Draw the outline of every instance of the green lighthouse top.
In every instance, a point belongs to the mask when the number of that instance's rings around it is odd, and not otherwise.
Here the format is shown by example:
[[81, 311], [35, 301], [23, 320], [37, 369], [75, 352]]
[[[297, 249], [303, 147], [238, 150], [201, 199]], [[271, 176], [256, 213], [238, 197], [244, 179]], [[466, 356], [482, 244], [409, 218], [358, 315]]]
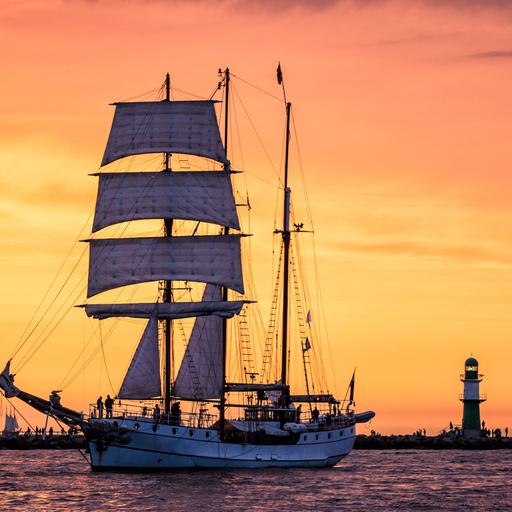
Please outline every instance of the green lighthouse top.
[[465, 361], [465, 379], [471, 379], [469, 380], [478, 379], [478, 362], [475, 358], [471, 357]]

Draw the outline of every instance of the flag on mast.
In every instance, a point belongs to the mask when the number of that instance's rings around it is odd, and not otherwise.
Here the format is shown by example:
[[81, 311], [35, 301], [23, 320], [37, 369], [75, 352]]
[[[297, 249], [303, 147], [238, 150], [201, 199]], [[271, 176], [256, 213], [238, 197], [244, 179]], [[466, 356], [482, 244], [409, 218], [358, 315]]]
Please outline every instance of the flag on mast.
[[306, 337], [304, 348], [304, 352], [305, 352], [311, 349], [311, 347], [312, 347], [308, 337]]
[[311, 312], [309, 309], [306, 316], [306, 322], [308, 325], [308, 327], [311, 323]]
[[349, 398], [349, 405], [351, 405], [354, 403], [354, 399], [355, 379], [355, 374], [356, 370], [354, 370], [349, 386], [350, 391]]
[[278, 84], [282, 84], [283, 79], [282, 74], [281, 65], [280, 67], [280, 62], [278, 63], [277, 72], [277, 78]]

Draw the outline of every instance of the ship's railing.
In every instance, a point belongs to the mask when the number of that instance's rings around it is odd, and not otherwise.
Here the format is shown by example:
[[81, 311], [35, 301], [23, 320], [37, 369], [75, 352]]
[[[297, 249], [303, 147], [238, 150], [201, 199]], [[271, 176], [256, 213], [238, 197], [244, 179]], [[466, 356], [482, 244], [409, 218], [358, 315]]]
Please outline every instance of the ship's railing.
[[104, 406], [101, 412], [95, 404], [90, 404], [89, 413], [89, 418], [110, 418], [120, 420], [128, 419], [139, 421], [149, 421], [157, 423], [184, 426], [194, 428], [211, 428], [214, 423], [218, 420], [218, 417], [206, 411], [201, 411], [197, 413], [185, 412], [181, 412], [178, 414], [166, 414], [161, 411], [159, 407], [153, 407], [144, 405], [124, 404], [117, 404], [112, 407], [112, 412], [108, 411]]
[[238, 421], [277, 421], [284, 420], [285, 422], [298, 423], [309, 425], [316, 430], [327, 430], [340, 428], [352, 425], [354, 422], [354, 412], [351, 411], [332, 415], [328, 413], [324, 413], [316, 415], [309, 411], [300, 412], [300, 415], [297, 410], [289, 409], [279, 409], [263, 406], [261, 407], [248, 408], [244, 417], [239, 417]]
[[465, 373], [461, 373], [460, 376], [460, 380], [463, 381], [474, 381], [478, 380], [479, 381], [483, 380], [484, 374], [477, 374], [477, 378], [475, 379], [466, 379], [466, 375]]
[[[152, 406], [116, 402], [113, 406], [111, 411], [103, 407], [101, 413], [96, 404], [90, 404], [89, 413], [89, 418], [109, 418], [120, 420], [128, 419], [195, 428], [211, 428], [218, 420], [218, 416], [202, 409], [198, 412], [181, 412], [177, 415], [163, 413], [158, 405]], [[352, 425], [354, 421], [354, 415], [352, 411], [335, 414], [330, 414], [323, 412], [317, 415], [306, 409], [299, 414], [295, 409], [279, 409], [262, 406], [247, 409], [251, 412], [250, 417], [246, 415], [237, 419], [244, 421], [270, 421], [280, 419], [280, 412], [286, 415], [285, 421], [305, 424], [316, 430], [327, 430], [341, 428]]]
[[460, 393], [459, 396], [459, 400], [478, 400], [482, 401], [487, 400], [487, 394], [479, 394], [478, 397], [467, 397], [463, 394], [465, 393]]

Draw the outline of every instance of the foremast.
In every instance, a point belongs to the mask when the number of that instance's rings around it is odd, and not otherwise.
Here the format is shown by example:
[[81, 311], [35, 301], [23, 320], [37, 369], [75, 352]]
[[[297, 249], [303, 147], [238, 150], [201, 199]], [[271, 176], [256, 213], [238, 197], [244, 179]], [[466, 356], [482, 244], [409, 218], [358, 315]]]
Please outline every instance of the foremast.
[[[87, 304], [86, 313], [96, 318], [123, 317], [145, 318], [149, 320], [119, 392], [119, 398], [140, 400], [163, 397], [166, 413], [170, 413], [170, 403], [173, 398], [195, 401], [218, 401], [225, 404], [226, 319], [240, 313], [245, 301], [228, 301], [228, 288], [244, 294], [240, 241], [241, 234], [231, 234], [230, 229], [240, 230], [230, 176], [231, 169], [221, 137], [213, 100], [170, 100], [170, 78], [167, 73], [165, 84], [165, 99], [161, 101], [115, 103], [116, 111], [101, 166], [128, 156], [152, 153], [164, 153], [164, 168], [158, 172], [101, 172], [92, 233], [114, 224], [149, 219], [162, 219], [164, 226], [164, 237], [101, 238], [88, 240], [90, 245], [88, 297], [116, 288], [144, 282], [159, 281], [164, 283], [162, 302], [133, 304]], [[176, 378], [172, 380], [172, 319], [202, 317], [197, 320]], [[211, 159], [222, 164], [223, 170], [171, 172], [171, 154], [188, 154]], [[177, 302], [173, 300], [172, 281], [198, 282], [207, 284], [200, 302]], [[172, 232], [174, 219], [202, 222], [219, 225], [223, 230], [213, 235], [178, 235]], [[158, 350], [158, 321], [163, 321], [162, 355]], [[160, 380], [160, 354], [164, 364], [164, 382], [162, 387]], [[212, 335], [202, 344], [204, 331]], [[211, 364], [214, 368], [203, 372], [205, 364]], [[228, 115], [226, 111], [226, 146]]]
[[[171, 394], [171, 377], [172, 345], [172, 320], [167, 317], [164, 321], [163, 339], [164, 337], [164, 410], [166, 415], [170, 414]], [[163, 303], [172, 303], [172, 281], [167, 280], [164, 282]], [[164, 221], [164, 237], [172, 237], [173, 218], [166, 218]], [[167, 72], [165, 80], [165, 101], [170, 102], [170, 74]], [[164, 152], [164, 167], [163, 172], [172, 172], [170, 163], [171, 155], [169, 152]]]
[[[225, 428], [226, 394], [226, 385], [227, 377], [226, 373], [227, 359], [227, 331], [228, 333], [227, 317], [222, 320], [222, 384], [219, 408], [219, 426], [220, 424], [219, 435], [220, 439], [224, 440]], [[230, 167], [230, 163], [228, 159], [229, 113], [230, 72], [227, 66], [224, 72], [225, 95], [224, 120], [224, 145], [227, 163], [224, 164], [225, 171], [229, 177], [231, 171]], [[228, 287], [222, 287], [222, 301], [228, 301]], [[225, 226], [224, 231], [225, 236], [229, 234], [229, 227]]]

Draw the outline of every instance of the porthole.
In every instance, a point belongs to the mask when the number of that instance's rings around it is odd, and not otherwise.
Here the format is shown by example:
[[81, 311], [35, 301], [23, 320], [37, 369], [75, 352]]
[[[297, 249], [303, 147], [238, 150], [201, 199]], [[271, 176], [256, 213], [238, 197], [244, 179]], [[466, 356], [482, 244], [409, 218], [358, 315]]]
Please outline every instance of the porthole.
[[343, 431], [340, 430], [339, 434], [341, 438], [343, 435]]
[[207, 433], [206, 431], [205, 436], [207, 439], [210, 437], [210, 433], [208, 432]]
[[133, 427], [135, 430], [138, 430], [140, 426], [139, 423], [135, 423]]
[[328, 439], [331, 439], [331, 433], [328, 433]]
[[303, 438], [304, 441], [308, 440], [307, 439], [307, 435], [304, 435]]
[[317, 440], [319, 440], [319, 436], [317, 433], [315, 436], [316, 441]]
[[189, 430], [189, 434], [191, 438], [193, 435], [193, 430]]
[[175, 435], [177, 431], [177, 429], [176, 428], [172, 428], [172, 434]]
[[153, 432], [156, 432], [158, 428], [158, 427], [155, 423], [152, 427]]

